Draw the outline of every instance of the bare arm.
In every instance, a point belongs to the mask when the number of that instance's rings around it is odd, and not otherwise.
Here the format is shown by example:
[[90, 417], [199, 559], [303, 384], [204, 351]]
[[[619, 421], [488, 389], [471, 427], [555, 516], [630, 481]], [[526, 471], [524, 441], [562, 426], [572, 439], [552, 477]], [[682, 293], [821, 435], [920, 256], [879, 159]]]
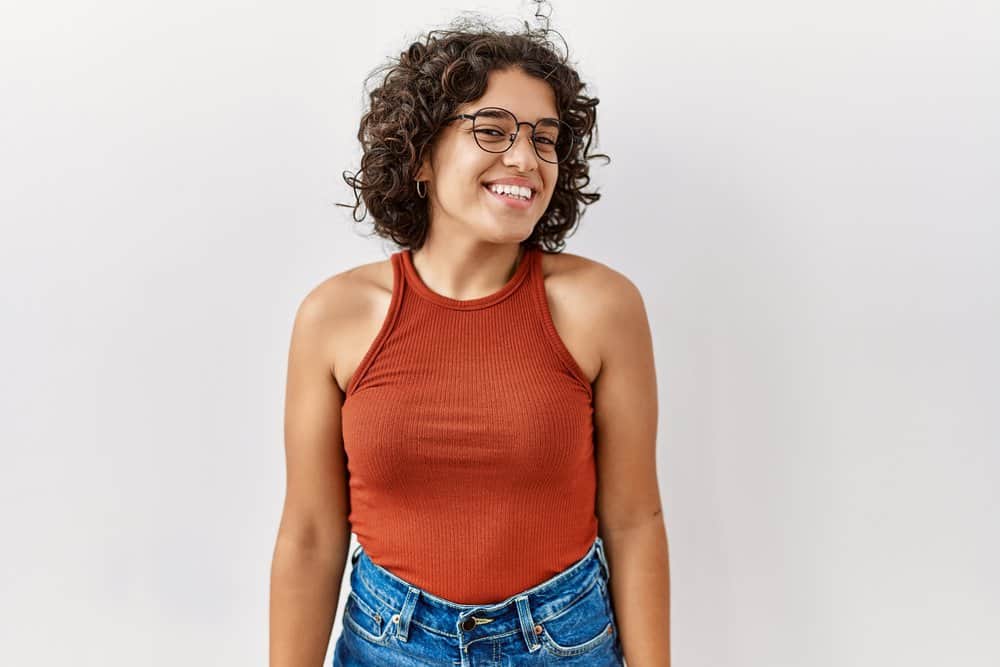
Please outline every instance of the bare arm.
[[598, 476], [598, 504], [599, 524], [611, 573], [609, 588], [619, 623], [626, 662], [631, 667], [670, 667], [670, 594], [668, 544], [660, 496], [656, 460], [658, 402], [652, 338], [642, 297], [637, 288], [620, 274], [611, 274], [601, 282], [610, 291], [601, 310], [602, 367], [594, 386]]
[[270, 582], [269, 667], [323, 667], [337, 608], [350, 540], [346, 463], [342, 442], [340, 409], [342, 393], [332, 374], [329, 361], [331, 309], [317, 288], [304, 299], [296, 314], [289, 351], [284, 430], [286, 465], [286, 494], [272, 561]]

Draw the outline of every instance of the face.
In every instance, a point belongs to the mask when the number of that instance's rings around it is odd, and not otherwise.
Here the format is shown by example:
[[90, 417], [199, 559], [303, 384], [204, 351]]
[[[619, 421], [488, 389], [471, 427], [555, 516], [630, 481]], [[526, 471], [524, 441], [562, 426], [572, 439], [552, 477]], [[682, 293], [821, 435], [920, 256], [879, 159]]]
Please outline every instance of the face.
[[[473, 134], [473, 120], [457, 118], [442, 128], [426, 155], [416, 180], [426, 181], [431, 234], [457, 234], [495, 243], [518, 242], [529, 236], [549, 204], [558, 174], [559, 165], [540, 160], [531, 143], [531, 127], [521, 124], [516, 141], [505, 153], [490, 153], [480, 148]], [[473, 114], [482, 107], [495, 106], [510, 110], [519, 121], [535, 122], [541, 118], [558, 118], [554, 93], [548, 84], [517, 69], [490, 72], [485, 94], [479, 99], [461, 106], [454, 112]], [[508, 177], [519, 177], [528, 180], [535, 191], [529, 203], [508, 203], [506, 199], [489, 191], [484, 183]]]

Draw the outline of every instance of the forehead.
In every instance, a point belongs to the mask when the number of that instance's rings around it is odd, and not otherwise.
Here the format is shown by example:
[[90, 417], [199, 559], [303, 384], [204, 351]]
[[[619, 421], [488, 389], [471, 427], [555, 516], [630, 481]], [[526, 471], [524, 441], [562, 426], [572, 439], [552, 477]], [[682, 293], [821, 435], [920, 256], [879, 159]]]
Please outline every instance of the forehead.
[[544, 117], [559, 117], [554, 92], [548, 83], [536, 77], [531, 76], [516, 68], [507, 70], [494, 70], [489, 73], [486, 91], [479, 99], [462, 105], [459, 109], [459, 113], [471, 113], [483, 107], [494, 106], [509, 110], [520, 120], [532, 122]]

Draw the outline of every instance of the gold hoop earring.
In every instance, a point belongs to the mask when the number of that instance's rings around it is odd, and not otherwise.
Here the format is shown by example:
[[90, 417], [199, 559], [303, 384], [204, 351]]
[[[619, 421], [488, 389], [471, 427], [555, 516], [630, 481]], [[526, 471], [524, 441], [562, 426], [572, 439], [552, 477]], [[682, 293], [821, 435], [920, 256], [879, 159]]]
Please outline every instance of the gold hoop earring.
[[[426, 198], [426, 181], [416, 181], [416, 187], [417, 193], [420, 198]], [[421, 185], [424, 185], [423, 192], [421, 192]]]

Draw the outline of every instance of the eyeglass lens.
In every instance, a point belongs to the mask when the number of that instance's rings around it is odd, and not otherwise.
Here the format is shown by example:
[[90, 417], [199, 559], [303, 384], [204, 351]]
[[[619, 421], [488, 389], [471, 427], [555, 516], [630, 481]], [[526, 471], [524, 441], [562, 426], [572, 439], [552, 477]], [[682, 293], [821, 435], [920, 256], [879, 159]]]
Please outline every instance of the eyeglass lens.
[[[512, 144], [510, 137], [517, 131], [517, 121], [510, 112], [499, 108], [483, 108], [476, 113], [473, 125], [473, 131], [476, 141], [483, 150], [497, 153], [506, 151]], [[556, 163], [566, 159], [569, 155], [572, 148], [572, 130], [565, 122], [552, 118], [539, 120], [535, 128], [532, 142], [538, 156], [544, 161]]]

